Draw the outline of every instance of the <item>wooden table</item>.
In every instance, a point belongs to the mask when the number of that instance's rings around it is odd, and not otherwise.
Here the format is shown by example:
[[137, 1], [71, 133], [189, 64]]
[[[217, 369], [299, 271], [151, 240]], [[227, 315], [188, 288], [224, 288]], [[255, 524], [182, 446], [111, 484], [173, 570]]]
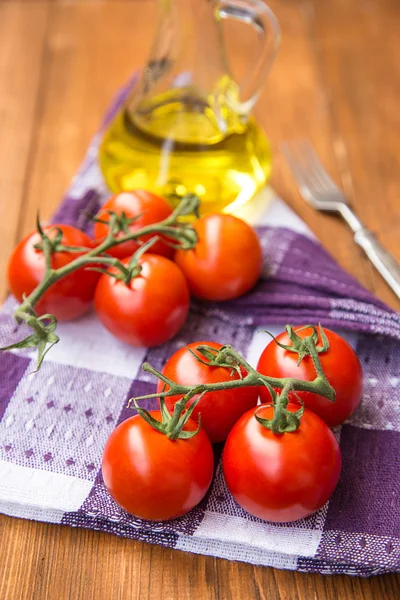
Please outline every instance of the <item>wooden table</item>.
[[[392, 0], [270, 0], [282, 26], [283, 41], [280, 53], [258, 106], [258, 116], [271, 137], [276, 153], [273, 185], [287, 202], [301, 215], [339, 262], [378, 296], [399, 310], [400, 304], [354, 244], [350, 233], [338, 219], [314, 213], [299, 197], [277, 149], [282, 140], [305, 136], [311, 138], [332, 174], [339, 180], [367, 225], [378, 233], [386, 246], [400, 261], [400, 149], [399, 145], [400, 41], [400, 2]], [[49, 217], [73, 175], [112, 95], [136, 67], [143, 64], [153, 35], [153, 0], [25, 0], [0, 0], [0, 259], [2, 273], [13, 244], [33, 228], [37, 208], [44, 219]], [[244, 600], [257, 599], [382, 599], [399, 597], [400, 576], [391, 575], [367, 579], [315, 576], [264, 568], [169, 550], [93, 532], [19, 520], [0, 516], [0, 600], [50, 599], [95, 600], [123, 598], [180, 600], [193, 599]], [[235, 46], [230, 49], [239, 63], [247, 57], [247, 37], [235, 35]], [[4, 275], [0, 281], [0, 293], [4, 296], [6, 287]]]

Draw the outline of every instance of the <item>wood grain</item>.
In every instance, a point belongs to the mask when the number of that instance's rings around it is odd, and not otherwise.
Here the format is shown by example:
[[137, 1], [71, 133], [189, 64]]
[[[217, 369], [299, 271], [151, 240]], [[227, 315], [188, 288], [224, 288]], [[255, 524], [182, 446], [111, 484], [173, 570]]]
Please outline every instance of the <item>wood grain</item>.
[[[399, 51], [399, 6], [397, 0], [271, 0], [284, 32], [281, 51], [256, 110], [271, 139], [275, 150], [274, 187], [305, 220], [342, 265], [397, 309], [400, 305], [354, 245], [351, 234], [339, 220], [315, 213], [301, 200], [278, 150], [281, 141], [305, 136], [312, 139], [331, 174], [340, 181], [367, 225], [376, 230], [385, 244], [400, 259], [398, 237], [400, 214], [398, 200], [400, 177], [397, 131], [399, 122], [396, 100], [400, 92]], [[145, 0], [49, 0], [45, 2], [10, 0], [0, 1], [0, 271], [16, 238], [32, 228], [37, 207], [45, 219], [51, 214], [76, 169], [113, 93], [145, 59], [152, 36], [154, 4]], [[381, 600], [398, 598], [400, 576], [390, 575], [368, 579], [316, 576], [263, 568], [160, 548], [101, 533], [26, 521], [0, 516], [0, 600], [85, 599], [249, 600], [254, 599], [320, 600], [329, 599]], [[253, 39], [241, 30], [229, 48], [233, 60], [239, 69], [247, 59]]]
[[[0, 162], [0, 272], [3, 272], [9, 252], [20, 233], [19, 225], [25, 198], [27, 175], [34, 150], [33, 143], [33, 132], [37, 115], [41, 77], [41, 70], [48, 12], [48, 6], [41, 3], [27, 6], [0, 4]], [[5, 278], [0, 277], [0, 299], [4, 296], [6, 287]]]
[[[330, 110], [335, 133], [334, 146], [337, 161], [341, 166], [342, 184], [360, 216], [370, 229], [379, 234], [386, 247], [400, 262], [400, 157], [399, 148], [400, 114], [396, 107], [399, 103], [400, 63], [398, 56], [400, 21], [400, 4], [394, 0], [390, 0], [348, 3], [343, 0], [335, 0], [337, 11], [332, 11], [332, 3], [317, 2], [315, 8], [316, 52], [318, 56], [324, 83], [329, 94]], [[384, 300], [398, 308], [399, 304], [370, 264], [365, 260], [371, 280], [371, 288]]]
[[398, 596], [399, 577], [384, 576], [365, 579], [342, 576], [320, 576], [256, 567], [246, 564], [190, 554], [135, 542], [102, 533], [59, 526], [29, 522], [1, 517], [2, 547], [1, 552], [3, 577], [0, 586], [0, 598], [7, 600], [50, 600], [56, 599], [81, 600], [262, 600], [395, 600]]
[[[22, 230], [25, 234], [31, 230], [38, 207], [44, 219], [48, 218], [67, 187], [72, 176], [80, 164], [90, 140], [97, 130], [103, 114], [116, 91], [145, 60], [151, 42], [154, 5], [141, 1], [130, 3], [122, 2], [106, 3], [102, 2], [62, 3], [53, 4], [50, 9], [48, 30], [42, 68], [46, 84], [41, 95], [40, 108], [33, 134], [35, 153], [27, 178], [27, 199], [22, 221]], [[137, 35], [142, 26], [146, 34]], [[140, 24], [137, 6], [140, 11]]]
[[[400, 260], [400, 245], [398, 241], [400, 211], [398, 195], [400, 180], [398, 144], [398, 114], [393, 108], [400, 83], [399, 66], [393, 46], [399, 26], [399, 5], [394, 2], [361, 1], [349, 3], [344, 0], [285, 2], [290, 9], [282, 11], [278, 7], [283, 33], [282, 50], [273, 69], [262, 100], [262, 108], [275, 119], [265, 118], [265, 126], [275, 144], [276, 152], [281, 141], [298, 137], [307, 137], [311, 139], [328, 170], [343, 187], [366, 225], [377, 233], [390, 251]], [[275, 186], [318, 235], [326, 247], [345, 268], [392, 306], [399, 309], [400, 303], [354, 244], [352, 235], [345, 224], [332, 216], [318, 214], [304, 203], [297, 192], [283, 160], [278, 154], [273, 179]]]

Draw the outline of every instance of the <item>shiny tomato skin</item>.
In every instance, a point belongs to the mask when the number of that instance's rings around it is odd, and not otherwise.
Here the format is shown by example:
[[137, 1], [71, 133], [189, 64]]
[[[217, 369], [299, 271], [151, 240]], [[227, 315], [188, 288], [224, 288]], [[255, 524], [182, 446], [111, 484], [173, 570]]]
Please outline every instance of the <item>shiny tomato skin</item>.
[[[356, 354], [349, 344], [338, 334], [328, 329], [323, 328], [331, 347], [325, 352], [319, 354], [321, 364], [329, 382], [336, 391], [336, 402], [331, 402], [325, 398], [316, 394], [307, 392], [296, 392], [307, 407], [318, 415], [331, 427], [341, 424], [355, 411], [361, 401], [363, 378], [361, 364]], [[264, 350], [259, 360], [257, 369], [260, 373], [275, 377], [292, 377], [308, 381], [314, 380], [316, 374], [311, 357], [306, 356], [297, 367], [298, 355], [281, 348], [272, 340]], [[259, 390], [263, 402], [270, 403], [270, 396], [268, 390], [264, 387]], [[276, 338], [282, 343], [290, 345], [288, 335], [284, 332]], [[295, 331], [301, 337], [312, 334], [312, 329], [299, 330], [296, 326]], [[293, 394], [290, 399], [295, 399]]]
[[256, 283], [260, 276], [262, 267], [262, 252], [260, 243], [256, 233], [246, 222], [231, 215], [215, 213], [211, 213], [202, 217], [192, 225], [198, 234], [198, 242], [192, 250], [177, 250], [174, 259], [180, 267], [188, 281], [192, 294], [201, 299], [213, 301], [224, 301], [236, 298], [248, 292]]
[[[162, 256], [147, 253], [139, 258], [138, 262], [142, 269], [141, 273], [131, 281], [129, 285], [106, 274], [102, 275], [97, 287], [95, 295], [95, 309], [100, 320], [107, 329], [116, 337], [129, 345], [150, 347], [159, 345], [167, 341], [177, 333], [185, 321], [188, 313], [190, 297], [188, 287], [185, 279], [177, 264]], [[120, 261], [127, 266], [130, 258]]]
[[[242, 414], [257, 404], [259, 392], [257, 387], [244, 387], [242, 388], [230, 389], [206, 393], [202, 398], [192, 414], [196, 420], [200, 414], [202, 426], [212, 443], [225, 441], [231, 429]], [[163, 373], [172, 380], [183, 385], [195, 385], [203, 383], [211, 383], [227, 381], [238, 379], [239, 375], [235, 371], [231, 376], [231, 370], [223, 367], [210, 367], [197, 361], [188, 348], [200, 356], [196, 349], [199, 345], [207, 345], [217, 349], [221, 348], [221, 344], [208, 341], [192, 342], [174, 353], [164, 366]], [[167, 408], [172, 412], [176, 402], [181, 399], [183, 395], [176, 395], [165, 398]], [[159, 380], [157, 390], [162, 391], [164, 384]], [[247, 374], [243, 369], [242, 376]]]
[[[83, 315], [91, 309], [96, 286], [100, 276], [99, 273], [81, 268], [52, 285], [35, 306], [35, 311], [40, 315], [47, 313], [53, 314], [59, 321], [66, 321], [75, 319]], [[18, 301], [22, 301], [23, 294], [28, 295], [33, 291], [43, 278], [45, 267], [45, 258], [43, 252], [34, 248], [34, 245], [41, 243], [41, 238], [38, 232], [33, 232], [18, 243], [11, 255], [8, 265], [8, 282], [11, 292]], [[53, 226], [44, 227], [44, 231], [49, 232], [49, 237], [54, 237], [56, 232], [54, 228], [58, 228], [63, 232], [62, 241], [63, 245], [84, 247], [89, 249], [93, 247], [93, 242], [84, 232], [70, 225], [57, 224]], [[81, 253], [54, 252], [52, 256], [51, 265], [55, 269], [65, 266], [81, 255]]]
[[[139, 416], [135, 415], [124, 421], [113, 431], [105, 446], [102, 462], [102, 471], [104, 482], [110, 494], [118, 504], [128, 512], [142, 519], [159, 521], [173, 519], [185, 514], [193, 508], [202, 500], [208, 489], [212, 480], [214, 463], [212, 447], [204, 431], [200, 430], [193, 438], [172, 440], [152, 427]], [[197, 429], [197, 423], [190, 418], [184, 429], [192, 431]], [[151, 411], [151, 415], [160, 422], [160, 411]]]
[[[232, 430], [226, 442], [223, 454], [223, 471], [228, 488], [238, 504], [253, 516], [272, 522], [291, 522], [308, 516], [323, 506], [331, 496], [337, 484], [341, 469], [341, 455], [339, 445], [332, 432], [318, 416], [306, 409], [301, 419], [299, 429], [292, 433], [275, 434], [258, 423], [254, 416], [256, 410], [252, 409], [242, 416]], [[257, 413], [260, 417], [271, 419], [274, 411], [271, 406], [262, 405]], [[297, 411], [299, 404], [288, 404], [289, 411]]]
[[[125, 213], [129, 219], [142, 214], [136, 221], [129, 226], [129, 231], [134, 232], [148, 225], [154, 224], [167, 218], [172, 212], [172, 208], [163, 198], [145, 190], [136, 190], [129, 192], [122, 192], [113, 196], [103, 204], [97, 216], [97, 217], [108, 222], [110, 217], [107, 211], [112, 211], [118, 214]], [[132, 240], [116, 246], [107, 251], [109, 255], [113, 256], [120, 259], [132, 256], [139, 246], [136, 241]], [[174, 250], [160, 239], [151, 248], [150, 252], [153, 254], [159, 254], [168, 258], [172, 258]], [[107, 236], [109, 229], [108, 225], [96, 222], [94, 226], [94, 239], [99, 243]], [[150, 234], [141, 238], [143, 243], [157, 234]], [[125, 233], [119, 233], [120, 238]]]

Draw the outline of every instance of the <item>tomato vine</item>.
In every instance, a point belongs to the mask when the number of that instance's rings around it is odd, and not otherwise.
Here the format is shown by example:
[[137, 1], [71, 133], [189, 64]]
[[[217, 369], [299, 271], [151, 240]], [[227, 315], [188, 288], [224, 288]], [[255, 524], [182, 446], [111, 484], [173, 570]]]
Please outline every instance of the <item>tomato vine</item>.
[[[35, 248], [41, 250], [45, 258], [45, 270], [43, 278], [37, 286], [28, 296], [24, 297], [22, 302], [14, 312], [14, 318], [18, 324], [25, 323], [33, 332], [22, 340], [0, 349], [2, 351], [25, 348], [38, 348], [37, 370], [41, 367], [44, 357], [59, 340], [56, 332], [57, 320], [54, 315], [48, 314], [38, 316], [35, 312], [35, 306], [51, 286], [73, 272], [83, 268], [93, 268], [98, 270], [100, 265], [104, 267], [116, 267], [125, 281], [137, 275], [137, 268], [127, 269], [118, 259], [104, 254], [110, 249], [131, 240], [139, 240], [144, 236], [161, 234], [166, 237], [174, 248], [189, 249], [195, 246], [197, 239], [197, 234], [189, 223], [180, 221], [182, 216], [198, 216], [199, 199], [196, 195], [188, 194], [181, 201], [172, 213], [162, 221], [144, 227], [138, 230], [126, 233], [126, 223], [115, 213], [110, 213], [110, 218], [108, 222], [109, 230], [105, 239], [92, 249], [62, 245], [62, 232], [55, 227], [45, 231], [37, 218], [37, 229], [41, 239], [41, 244]], [[81, 253], [75, 260], [57, 269], [52, 268], [52, 253], [59, 252]], [[53, 237], [49, 236], [50, 231], [56, 232]]]
[[[289, 324], [286, 328], [291, 344], [286, 346], [287, 350], [298, 354], [300, 362], [306, 355], [311, 357], [317, 376], [311, 381], [306, 381], [294, 378], [278, 378], [260, 374], [230, 345], [224, 345], [219, 350], [206, 345], [197, 346], [197, 351], [201, 357], [194, 355], [196, 359], [211, 367], [223, 367], [237, 371], [240, 375], [242, 367], [248, 375], [226, 381], [191, 385], [181, 385], [157, 370], [148, 363], [143, 364], [142, 369], [158, 378], [164, 385], [164, 391], [133, 398], [129, 401], [128, 405], [134, 404], [137, 409], [137, 402], [145, 399], [158, 398], [162, 400], [168, 396], [185, 395], [186, 401], [180, 400], [180, 411], [184, 412], [187, 402], [196, 394], [242, 387], [266, 386], [270, 392], [274, 409], [273, 419], [269, 420], [258, 418], [260, 424], [276, 433], [283, 433], [295, 431], [299, 426], [301, 417], [304, 410], [303, 406], [295, 413], [287, 410], [290, 392], [304, 391], [319, 394], [331, 402], [335, 402], [335, 391], [329, 383], [323, 371], [319, 357], [319, 353], [326, 352], [329, 348], [329, 343], [320, 325], [319, 334], [323, 344], [318, 347], [318, 328], [311, 325], [312, 334], [301, 339]], [[278, 395], [276, 389], [282, 390]]]

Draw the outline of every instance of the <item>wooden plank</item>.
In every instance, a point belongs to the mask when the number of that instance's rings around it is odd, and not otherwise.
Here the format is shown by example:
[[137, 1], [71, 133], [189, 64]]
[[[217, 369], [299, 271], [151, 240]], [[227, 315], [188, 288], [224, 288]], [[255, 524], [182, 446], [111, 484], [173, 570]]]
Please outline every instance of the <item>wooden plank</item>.
[[0, 597], [9, 600], [52, 600], [56, 589], [58, 599], [79, 600], [139, 599], [148, 600], [250, 600], [254, 599], [277, 600], [338, 600], [396, 600], [400, 578], [391, 575], [365, 579], [342, 576], [328, 577], [280, 571], [196, 555], [139, 543], [97, 532], [12, 519], [1, 516], [0, 523], [2, 530], [2, 586], [0, 578]]
[[79, 600], [139, 599], [148, 600], [248, 600], [257, 599], [274, 600], [326, 600], [348, 599], [357, 600], [396, 600], [400, 577], [390, 575], [366, 579], [341, 576], [329, 577], [282, 571], [190, 554], [135, 542], [98, 532], [13, 519], [1, 515], [2, 546], [0, 550], [3, 576], [0, 580], [0, 597], [9, 600], [52, 600], [56, 589], [58, 599]]
[[105, 110], [116, 92], [129, 78], [134, 70], [144, 63], [151, 41], [154, 5], [140, 0], [134, 3], [116, 2], [57, 3], [52, 5], [49, 20], [49, 31], [43, 63], [43, 68], [46, 85], [42, 99], [42, 108], [34, 135], [35, 154], [32, 165], [27, 193], [27, 205], [22, 224], [23, 232], [29, 232], [33, 226], [36, 212], [39, 206], [43, 218], [47, 219], [56, 207], [81, 161], [91, 138], [96, 132]]
[[[282, 26], [282, 43], [280, 51], [256, 110], [273, 143], [275, 158], [272, 182], [281, 195], [305, 220], [343, 267], [395, 308], [400, 309], [399, 302], [354, 243], [352, 234], [338, 218], [317, 213], [301, 199], [279, 151], [280, 142], [288, 139], [309, 138], [331, 174], [344, 188], [368, 226], [379, 234], [386, 247], [400, 260], [398, 237], [400, 215], [398, 195], [400, 175], [398, 145], [398, 112], [395, 108], [400, 86], [400, 68], [397, 60], [399, 41], [400, 9], [395, 0], [361, 2], [312, 0], [277, 2], [268, 2], [274, 8]], [[247, 34], [237, 26], [237, 34], [233, 38], [234, 47], [243, 42]], [[247, 48], [239, 55], [246, 57], [250, 54]], [[238, 31], [243, 31], [239, 42]]]
[[[26, 174], [32, 155], [32, 134], [37, 116], [38, 106], [38, 94], [40, 87], [40, 71], [48, 10], [48, 6], [42, 2], [34, 5], [0, 4], [0, 174], [0, 272], [4, 273], [7, 260], [19, 232], [19, 220], [25, 197]], [[4, 297], [6, 290], [5, 276], [0, 277], [0, 302]]]
[[306, 204], [299, 194], [290, 172], [280, 152], [280, 145], [283, 141], [301, 138], [307, 138], [311, 140], [323, 162], [334, 178], [340, 181], [341, 175], [341, 167], [336, 158], [334, 149], [338, 142], [338, 137], [332, 117], [329, 95], [330, 91], [322, 77], [316, 46], [316, 37], [314, 23], [314, 13], [312, 0], [304, 0], [300, 2], [270, 2], [271, 6], [275, 7], [282, 29], [282, 44], [276, 63], [273, 67], [266, 87], [261, 97], [256, 111], [270, 136], [275, 153], [275, 158], [272, 183], [279, 193], [306, 222], [341, 265], [366, 285], [370, 284], [369, 272], [364, 266], [359, 254], [355, 249], [352, 235], [340, 220], [317, 212]]
[[[335, 129], [337, 160], [342, 164], [342, 183], [356, 210], [367, 226], [378, 234], [383, 244], [400, 262], [400, 202], [399, 198], [400, 182], [400, 162], [399, 145], [400, 117], [398, 109], [400, 89], [399, 33], [400, 29], [400, 4], [394, 0], [370, 0], [366, 2], [349, 2], [338, 0], [327, 3], [322, 0], [315, 0], [316, 49], [320, 62], [321, 75], [329, 92], [330, 108]], [[371, 274], [372, 289], [384, 300], [399, 310], [400, 304], [378, 274], [366, 262]]]

